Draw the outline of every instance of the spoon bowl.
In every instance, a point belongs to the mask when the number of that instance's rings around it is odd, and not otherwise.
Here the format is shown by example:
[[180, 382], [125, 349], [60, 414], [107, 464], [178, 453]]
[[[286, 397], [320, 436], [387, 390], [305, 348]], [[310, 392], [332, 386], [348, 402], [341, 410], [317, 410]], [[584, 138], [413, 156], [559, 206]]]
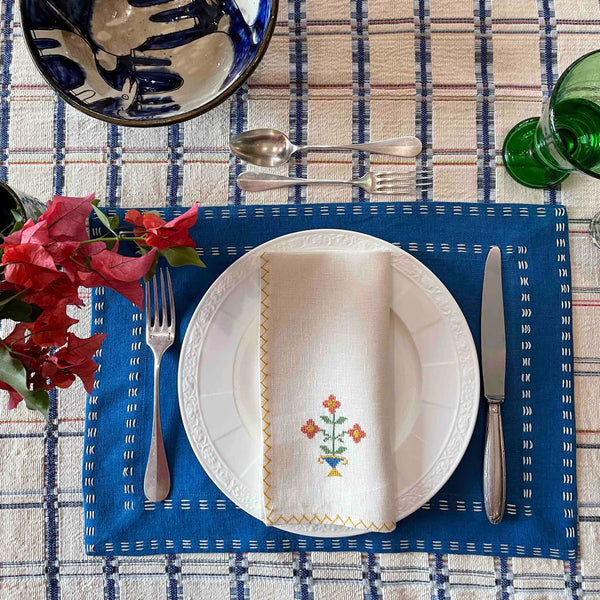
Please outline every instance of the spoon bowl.
[[283, 132], [273, 129], [256, 129], [243, 132], [231, 138], [230, 143], [230, 147], [233, 154], [245, 161], [263, 167], [274, 167], [279, 166], [288, 162], [292, 154], [298, 150], [298, 147], [291, 143], [289, 139]]

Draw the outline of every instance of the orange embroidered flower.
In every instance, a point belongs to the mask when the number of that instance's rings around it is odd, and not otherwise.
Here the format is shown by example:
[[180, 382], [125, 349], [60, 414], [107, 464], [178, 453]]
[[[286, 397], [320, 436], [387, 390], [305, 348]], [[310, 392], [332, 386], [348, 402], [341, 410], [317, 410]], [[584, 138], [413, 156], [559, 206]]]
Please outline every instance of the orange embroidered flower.
[[305, 425], [301, 426], [301, 432], [305, 434], [311, 440], [320, 430], [319, 426], [315, 423], [313, 419], [308, 419]]
[[361, 428], [359, 424], [355, 423], [352, 428], [347, 430], [347, 432], [350, 437], [355, 443], [359, 443], [362, 439], [366, 437], [366, 433]]
[[341, 402], [337, 401], [336, 396], [332, 394], [332, 395], [329, 396], [327, 400], [323, 401], [323, 406], [328, 409], [331, 414], [335, 414], [337, 408], [341, 407]]

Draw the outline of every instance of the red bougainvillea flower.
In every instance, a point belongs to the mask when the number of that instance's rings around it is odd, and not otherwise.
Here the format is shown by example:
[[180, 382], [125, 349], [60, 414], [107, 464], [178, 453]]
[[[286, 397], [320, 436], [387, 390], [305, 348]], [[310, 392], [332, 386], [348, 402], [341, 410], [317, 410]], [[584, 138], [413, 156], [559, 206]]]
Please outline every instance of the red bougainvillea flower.
[[104, 286], [111, 288], [125, 297], [141, 309], [143, 302], [143, 290], [139, 281], [149, 270], [154, 260], [156, 248], [142, 256], [134, 257], [124, 256], [108, 249], [104, 249], [92, 255], [90, 262], [91, 271], [78, 273], [81, 284], [87, 287]]
[[198, 205], [194, 204], [190, 209], [183, 214], [166, 223], [158, 214], [152, 212], [148, 212], [142, 215], [140, 212], [134, 209], [128, 211], [125, 216], [124, 220], [134, 225], [134, 235], [144, 237], [146, 245], [159, 249], [165, 249], [177, 246], [185, 246], [195, 248], [196, 244], [189, 234], [189, 228], [194, 225], [197, 219]]
[[91, 204], [94, 199], [94, 194], [82, 198], [62, 197], [55, 196], [45, 212], [39, 217], [38, 222], [43, 222], [47, 225], [49, 237], [57, 241], [65, 241], [69, 242], [78, 241], [83, 241], [89, 238], [87, 230], [87, 219], [90, 213], [93, 209]]
[[56, 274], [55, 280], [42, 290], [30, 290], [23, 296], [23, 300], [42, 309], [50, 309], [60, 307], [64, 307], [69, 304], [77, 306], [82, 306], [83, 302], [79, 296], [79, 291], [78, 284], [70, 279], [66, 274], [61, 272]]
[[366, 437], [366, 433], [361, 428], [359, 424], [355, 423], [352, 428], [347, 430], [347, 432], [350, 437], [355, 443], [359, 443], [362, 439]]
[[32, 323], [27, 325], [32, 335], [32, 341], [41, 346], [52, 346], [59, 347], [63, 345], [67, 342], [67, 332], [69, 327], [79, 321], [66, 315], [66, 307], [44, 310], [40, 316]]
[[315, 423], [313, 419], [308, 419], [305, 425], [301, 426], [301, 432], [305, 434], [311, 440], [320, 430], [319, 426]]
[[341, 407], [341, 403], [337, 400], [335, 395], [331, 394], [324, 402], [323, 400], [323, 406], [328, 409], [331, 414], [335, 414], [337, 408]]
[[[48, 360], [49, 349], [34, 343], [28, 333], [28, 328], [26, 324], [18, 322], [14, 329], [3, 341], [6, 346], [8, 346], [13, 357], [20, 360], [27, 371], [27, 382], [30, 388], [37, 389], [49, 389], [46, 379], [41, 374], [41, 370], [44, 363]], [[22, 396], [18, 393], [9, 385], [0, 380], [0, 388], [9, 392], [9, 408], [14, 408], [23, 400]]]
[[67, 335], [67, 344], [63, 347], [42, 366], [42, 374], [51, 381], [52, 385], [63, 388], [70, 386], [77, 375], [80, 378], [87, 392], [91, 394], [97, 364], [92, 358], [101, 345], [107, 334], [96, 334], [88, 338], [83, 339], [70, 332]]
[[52, 257], [46, 249], [41, 244], [20, 244], [5, 247], [2, 257], [2, 264], [6, 265], [4, 272], [4, 277], [7, 282], [26, 288], [37, 290], [42, 290], [54, 281], [59, 273]]

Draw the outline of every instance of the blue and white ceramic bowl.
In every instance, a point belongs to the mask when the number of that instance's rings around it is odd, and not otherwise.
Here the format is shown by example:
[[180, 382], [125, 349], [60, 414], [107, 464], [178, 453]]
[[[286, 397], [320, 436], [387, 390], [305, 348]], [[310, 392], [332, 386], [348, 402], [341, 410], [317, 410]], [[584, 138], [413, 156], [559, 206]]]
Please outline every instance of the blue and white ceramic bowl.
[[171, 124], [200, 115], [222, 102], [245, 81], [263, 56], [275, 25], [277, 0], [21, 0], [22, 23], [26, 42], [36, 64], [47, 81], [66, 101], [89, 115], [120, 125], [151, 126]]

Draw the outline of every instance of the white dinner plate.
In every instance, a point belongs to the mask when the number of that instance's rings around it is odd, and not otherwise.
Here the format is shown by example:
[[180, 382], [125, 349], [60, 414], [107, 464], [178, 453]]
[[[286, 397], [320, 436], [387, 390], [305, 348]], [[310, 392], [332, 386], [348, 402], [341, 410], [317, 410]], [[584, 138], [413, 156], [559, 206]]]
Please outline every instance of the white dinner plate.
[[[180, 411], [189, 441], [204, 470], [225, 495], [241, 508], [257, 518], [261, 517], [261, 472], [260, 403], [258, 369], [258, 321], [260, 296], [259, 277], [260, 256], [264, 251], [387, 250], [391, 253], [392, 282], [391, 357], [395, 427], [393, 443], [397, 482], [397, 520], [402, 519], [427, 502], [451, 476], [466, 450], [474, 428], [480, 399], [478, 358], [471, 334], [463, 314], [451, 294], [434, 274], [415, 258], [392, 244], [368, 235], [343, 230], [314, 230], [294, 233], [269, 241], [238, 259], [213, 284], [197, 306], [186, 332], [180, 358], [178, 378]], [[324, 537], [355, 535], [356, 531], [338, 525], [324, 524], [303, 524], [280, 527], [294, 533]]]

